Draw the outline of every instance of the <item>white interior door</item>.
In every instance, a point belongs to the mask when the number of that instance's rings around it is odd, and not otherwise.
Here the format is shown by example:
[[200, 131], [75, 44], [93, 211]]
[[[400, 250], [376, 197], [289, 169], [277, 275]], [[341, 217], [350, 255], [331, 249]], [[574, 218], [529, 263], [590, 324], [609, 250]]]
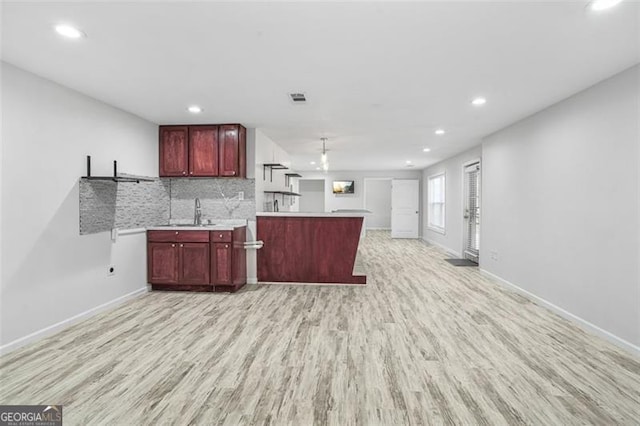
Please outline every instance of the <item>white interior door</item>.
[[406, 180], [394, 179], [392, 182], [392, 209], [391, 232], [392, 238], [419, 238], [419, 180]]

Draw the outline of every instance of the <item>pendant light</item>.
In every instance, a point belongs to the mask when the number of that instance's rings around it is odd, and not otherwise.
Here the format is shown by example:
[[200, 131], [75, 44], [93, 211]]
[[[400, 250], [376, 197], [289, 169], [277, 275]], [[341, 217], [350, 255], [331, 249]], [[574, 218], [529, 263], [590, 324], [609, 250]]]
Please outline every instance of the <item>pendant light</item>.
[[328, 171], [329, 166], [327, 154], [326, 149], [326, 142], [327, 138], [321, 138], [322, 144], [322, 151], [321, 160], [322, 168], [325, 172]]

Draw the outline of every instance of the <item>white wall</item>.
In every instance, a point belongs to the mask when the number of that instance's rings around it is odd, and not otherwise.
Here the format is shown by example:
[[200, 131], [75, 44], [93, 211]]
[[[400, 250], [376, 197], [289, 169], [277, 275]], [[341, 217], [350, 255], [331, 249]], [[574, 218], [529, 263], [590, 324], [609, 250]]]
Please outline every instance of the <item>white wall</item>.
[[[2, 235], [1, 330], [0, 343], [6, 351], [39, 336], [38, 332], [135, 292], [146, 290], [146, 251], [144, 234], [121, 237], [116, 244], [111, 242], [109, 233], [80, 236], [78, 180], [85, 172], [85, 155], [92, 155], [94, 175], [112, 173], [112, 161], [116, 159], [122, 172], [158, 176], [157, 125], [149, 122], [2, 62], [2, 177], [1, 190], [2, 206], [1, 221]], [[116, 267], [116, 275], [108, 278], [107, 269], [111, 263]]]
[[[640, 346], [640, 306], [639, 239], [640, 231], [639, 118], [640, 67], [636, 66], [486, 138], [483, 144], [483, 225], [480, 262], [482, 268], [633, 345]], [[497, 253], [497, 260], [491, 260], [491, 251]]]
[[325, 210], [324, 204], [325, 198], [325, 187], [324, 180], [320, 180], [316, 179], [312, 180], [300, 178], [299, 183], [299, 192], [301, 196], [299, 200], [299, 212], [324, 212]]
[[366, 223], [367, 229], [391, 229], [391, 216], [392, 198], [391, 194], [392, 188], [392, 179], [378, 178], [376, 179], [365, 179], [364, 189], [365, 193], [364, 208], [372, 212], [371, 214], [367, 215]]
[[[273, 196], [264, 194], [265, 190], [281, 191], [290, 190], [285, 185], [285, 178], [284, 173], [291, 172], [295, 172], [289, 169], [285, 170], [273, 170], [273, 180], [271, 181], [269, 170], [266, 170], [266, 179], [264, 178], [263, 167], [264, 163], [279, 163], [290, 168], [291, 159], [288, 153], [258, 129], [252, 129], [252, 135], [255, 141], [255, 170], [254, 170], [256, 181], [256, 207], [258, 212], [267, 211], [265, 203], [269, 203], [269, 207], [272, 207]], [[284, 204], [281, 196], [279, 194], [277, 198], [279, 206], [279, 211], [298, 211], [298, 199], [295, 197], [286, 197]], [[291, 178], [290, 183], [293, 187], [293, 192], [298, 191], [298, 182], [296, 178]], [[289, 204], [293, 201], [293, 205]]]
[[[463, 251], [463, 231], [464, 221], [463, 217], [464, 193], [463, 165], [470, 161], [480, 159], [482, 155], [482, 149], [480, 145], [454, 157], [431, 166], [423, 171], [423, 238], [430, 243], [440, 246], [460, 258]], [[441, 233], [428, 228], [427, 208], [428, 200], [428, 177], [445, 172], [445, 234]], [[484, 232], [481, 225], [481, 251]], [[481, 204], [481, 220], [483, 214]]]
[[[402, 170], [400, 171], [391, 171], [387, 172], [381, 171], [330, 171], [326, 173], [322, 172], [306, 172], [302, 173], [306, 179], [325, 179], [325, 211], [331, 211], [339, 209], [364, 209], [364, 179], [367, 178], [383, 177], [399, 179], [421, 179], [421, 170]], [[354, 194], [333, 194], [332, 186], [334, 180], [354, 180]]]

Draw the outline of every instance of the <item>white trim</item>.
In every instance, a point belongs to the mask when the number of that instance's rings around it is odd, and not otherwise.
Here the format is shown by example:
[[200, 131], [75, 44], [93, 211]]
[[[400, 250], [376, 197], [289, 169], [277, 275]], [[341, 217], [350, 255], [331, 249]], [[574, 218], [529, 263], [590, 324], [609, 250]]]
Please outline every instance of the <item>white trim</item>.
[[64, 320], [15, 340], [0, 347], [0, 354], [5, 354], [31, 343], [56, 333], [79, 322], [115, 306], [137, 297], [149, 291], [147, 286], [144, 287], [95, 307]]
[[443, 250], [448, 254], [456, 258], [461, 258], [461, 254], [456, 251], [451, 249], [448, 247], [444, 246], [444, 245], [433, 240], [431, 240], [425, 237], [423, 237], [423, 241], [431, 245], [438, 247], [438, 248]]
[[[427, 224], [427, 230], [438, 233], [442, 235], [446, 235], [446, 230], [443, 228], [437, 227]], [[446, 210], [446, 207], [445, 208]]]
[[147, 229], [145, 228], [135, 228], [131, 229], [126, 229], [122, 230], [118, 229], [117, 231], [118, 235], [122, 236], [139, 234], [144, 233], [146, 233]]
[[247, 284], [254, 285], [258, 284], [258, 282], [257, 277], [248, 277], [247, 280]]
[[640, 347], [633, 344], [601, 328], [578, 316], [569, 312], [558, 306], [508, 281], [492, 273], [480, 268], [481, 273], [493, 279], [499, 284], [516, 292], [523, 295], [542, 306], [554, 312], [564, 318], [579, 326], [584, 330], [596, 335], [625, 350], [637, 356], [640, 356]]
[[368, 231], [389, 231], [392, 229], [389, 227], [366, 227], [368, 228], [364, 228]]
[[464, 168], [465, 168], [476, 163], [481, 163], [481, 157], [476, 157], [475, 159], [469, 160], [465, 162], [463, 162], [463, 174], [464, 172]]
[[[445, 235], [446, 233], [447, 219], [446, 221], [447, 203], [447, 180], [448, 182], [446, 170], [443, 171], [438, 172], [427, 177], [426, 186], [427, 195], [426, 199], [427, 209], [425, 213], [426, 218], [426, 222], [427, 228], [435, 232]], [[432, 225], [430, 221], [430, 190], [430, 180], [442, 176], [444, 181], [443, 190], [443, 222], [444, 226], [440, 227], [436, 225]]]
[[[462, 163], [462, 169], [461, 184], [462, 204], [462, 209], [461, 213], [462, 217], [462, 237], [463, 241], [461, 246], [463, 251], [466, 250], [467, 232], [466, 219], [464, 218], [465, 208], [467, 202], [466, 197], [467, 197], [465, 183], [466, 182], [465, 175], [465, 170], [467, 167], [476, 163], [479, 165], [480, 177], [480, 200], [479, 204], [480, 210], [480, 248], [478, 252], [478, 264], [480, 261], [480, 252], [482, 241], [482, 233], [484, 216], [482, 207], [483, 197], [482, 185], [484, 181], [482, 171], [483, 171], [482, 158], [478, 157], [474, 159]], [[461, 254], [460, 258], [465, 258]]]

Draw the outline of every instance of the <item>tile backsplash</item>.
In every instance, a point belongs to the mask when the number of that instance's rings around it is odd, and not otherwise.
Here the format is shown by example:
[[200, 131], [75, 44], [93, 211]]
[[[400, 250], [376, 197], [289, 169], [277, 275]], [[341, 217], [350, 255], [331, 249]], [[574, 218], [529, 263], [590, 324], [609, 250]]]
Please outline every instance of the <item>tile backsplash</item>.
[[[179, 179], [161, 179], [165, 181], [170, 181], [170, 214], [172, 220], [193, 219], [195, 210], [195, 199], [200, 198], [202, 214], [202, 220], [212, 219], [243, 219], [254, 220], [256, 214], [255, 191], [255, 179], [228, 178], [220, 179], [211, 178], [189, 179], [181, 178]], [[244, 199], [240, 200], [242, 194]]]
[[[237, 219], [254, 220], [256, 212], [255, 193], [255, 180], [234, 178], [161, 178], [150, 182], [130, 183], [81, 179], [79, 185], [80, 235], [109, 231], [113, 228], [128, 229], [166, 224], [173, 221], [193, 220], [195, 209], [195, 197], [200, 199], [203, 220]], [[245, 199], [240, 200], [242, 192]]]

